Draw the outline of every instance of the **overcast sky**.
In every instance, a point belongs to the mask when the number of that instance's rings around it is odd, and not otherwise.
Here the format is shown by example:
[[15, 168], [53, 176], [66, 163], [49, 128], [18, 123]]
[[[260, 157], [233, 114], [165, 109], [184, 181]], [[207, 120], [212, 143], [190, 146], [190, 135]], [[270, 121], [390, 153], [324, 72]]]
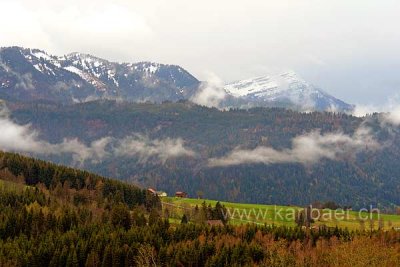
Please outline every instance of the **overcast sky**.
[[88, 53], [116, 61], [133, 62], [146, 60], [181, 65], [200, 79], [205, 79], [208, 72], [214, 73], [226, 82], [291, 69], [302, 75], [305, 79], [337, 97], [351, 103], [381, 105], [400, 92], [400, 1], [396, 0], [245, 0], [204, 0], [200, 1], [178, 0], [71, 0], [67, 1], [45, 0], [0, 0], [0, 46], [16, 45], [43, 49], [51, 53], [60, 55], [76, 51]]

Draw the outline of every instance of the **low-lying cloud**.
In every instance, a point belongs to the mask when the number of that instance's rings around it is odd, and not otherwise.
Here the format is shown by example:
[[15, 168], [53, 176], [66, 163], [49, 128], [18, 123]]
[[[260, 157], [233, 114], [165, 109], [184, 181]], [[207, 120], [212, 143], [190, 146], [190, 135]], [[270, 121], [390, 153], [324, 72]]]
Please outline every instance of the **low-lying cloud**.
[[292, 148], [289, 149], [277, 150], [271, 147], [261, 146], [251, 149], [236, 148], [227, 155], [223, 157], [209, 159], [208, 163], [208, 167], [228, 166], [244, 164], [249, 164], [260, 163], [264, 164], [285, 163], [290, 163], [313, 164], [323, 159], [339, 160], [344, 157], [352, 157], [359, 152], [366, 150], [375, 150], [380, 147], [379, 143], [372, 136], [369, 129], [362, 126], [352, 135], [340, 133], [332, 133], [322, 134], [318, 131], [313, 131], [307, 134], [295, 137], [292, 141]]
[[180, 138], [175, 139], [167, 138], [162, 140], [156, 139], [151, 141], [148, 137], [138, 134], [134, 134], [136, 135], [126, 137], [123, 139], [117, 141], [115, 146], [113, 150], [116, 156], [138, 156], [141, 162], [145, 162], [151, 157], [156, 156], [163, 163], [170, 158], [174, 158], [184, 156], [188, 156], [192, 157], [196, 155], [192, 150], [185, 148], [184, 141]]
[[[20, 125], [12, 121], [6, 108], [0, 108], [0, 150], [30, 153], [49, 156], [66, 154], [71, 155], [75, 165], [82, 165], [87, 162], [95, 163], [114, 157], [136, 157], [143, 165], [151, 159], [158, 163], [164, 164], [168, 159], [182, 157], [196, 157], [197, 153], [186, 147], [183, 139], [179, 138], [150, 139], [148, 136], [136, 133], [120, 139], [112, 137], [104, 137], [87, 144], [83, 143], [76, 138], [72, 139], [65, 139], [61, 142], [53, 144], [41, 139], [38, 132], [32, 129], [31, 125]], [[341, 160], [353, 157], [360, 152], [378, 150], [384, 146], [376, 140], [371, 128], [364, 126], [368, 123], [362, 123], [353, 134], [346, 134], [342, 132], [325, 133], [315, 130], [305, 134], [294, 137], [290, 148], [282, 149], [277, 149], [267, 146], [259, 146], [253, 149], [237, 147], [222, 157], [206, 159], [208, 167], [216, 167], [246, 164], [254, 164], [297, 163], [308, 165], [316, 163], [323, 159], [336, 160]], [[391, 112], [378, 114], [381, 127], [389, 125], [396, 126], [400, 125], [400, 108], [391, 108]]]
[[389, 124], [389, 125], [398, 126], [400, 125], [400, 105], [398, 106], [392, 107], [390, 111], [386, 113], [382, 113], [381, 116], [381, 122], [386, 125]]
[[206, 81], [201, 84], [199, 90], [190, 100], [195, 103], [203, 106], [220, 108], [220, 103], [227, 97], [227, 93], [224, 89], [224, 85], [222, 80], [214, 74], [208, 72], [207, 76]]
[[113, 156], [134, 156], [138, 157], [141, 163], [145, 163], [149, 158], [154, 157], [163, 164], [167, 159], [185, 156], [194, 156], [195, 154], [192, 150], [185, 148], [183, 139], [160, 139], [151, 140], [147, 137], [139, 134], [134, 134], [121, 139], [116, 139], [112, 137], [104, 137], [94, 141], [87, 145], [81, 142], [77, 138], [71, 139], [65, 139], [60, 143], [54, 144], [41, 140], [37, 131], [32, 130], [30, 125], [18, 125], [9, 118], [7, 109], [0, 109], [0, 150], [19, 152], [32, 153], [43, 155], [54, 155], [71, 154], [75, 165], [81, 165], [88, 160], [93, 163], [99, 163], [100, 161]]
[[388, 99], [386, 104], [382, 106], [366, 105], [356, 105], [353, 111], [352, 115], [359, 117], [364, 117], [364, 116], [379, 112], [379, 119], [382, 126], [400, 126], [400, 95], [395, 96]]

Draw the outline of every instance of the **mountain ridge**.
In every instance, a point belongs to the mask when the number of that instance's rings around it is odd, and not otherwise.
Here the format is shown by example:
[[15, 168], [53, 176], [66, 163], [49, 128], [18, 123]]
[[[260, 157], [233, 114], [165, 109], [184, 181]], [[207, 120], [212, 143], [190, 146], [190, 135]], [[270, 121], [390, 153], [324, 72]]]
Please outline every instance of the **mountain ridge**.
[[[101, 99], [122, 100], [132, 102], [147, 102], [160, 103], [164, 101], [194, 100], [208, 85], [199, 80], [183, 68], [177, 65], [164, 64], [146, 61], [134, 63], [124, 63], [111, 61], [85, 53], [74, 52], [61, 56], [52, 55], [43, 50], [18, 47], [2, 47], [0, 51], [0, 94], [2, 98], [12, 98], [23, 101], [44, 100], [59, 102], [66, 104], [84, 102]], [[218, 105], [223, 109], [235, 108], [270, 107], [280, 107], [302, 111], [327, 111], [350, 112], [354, 107], [330, 95], [319, 88], [310, 84], [293, 71], [279, 74], [273, 74], [229, 83], [217, 89], [225, 95]]]
[[11, 96], [24, 100], [35, 99], [53, 100], [64, 103], [81, 102], [103, 98], [112, 99], [120, 98], [131, 101], [140, 102], [150, 101], [155, 102], [161, 102], [167, 100], [175, 101], [188, 98], [198, 86], [200, 82], [188, 72], [179, 66], [149, 62], [129, 63], [121, 63], [113, 62], [90, 55], [77, 52], [62, 56], [49, 55], [45, 51], [37, 49], [28, 49], [17, 47], [0, 48], [0, 88]]

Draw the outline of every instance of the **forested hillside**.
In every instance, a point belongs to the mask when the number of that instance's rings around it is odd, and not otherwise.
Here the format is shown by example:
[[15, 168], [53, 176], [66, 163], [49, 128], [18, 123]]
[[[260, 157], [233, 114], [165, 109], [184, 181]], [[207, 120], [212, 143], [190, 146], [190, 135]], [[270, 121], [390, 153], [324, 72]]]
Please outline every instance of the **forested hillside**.
[[[27, 103], [9, 102], [10, 120], [21, 125], [30, 124], [29, 129], [35, 131], [37, 140], [45, 140], [54, 145], [64, 142], [61, 148], [65, 153], [51, 153], [47, 150], [37, 153], [31, 148], [22, 152], [60, 163], [80, 167], [94, 172], [162, 190], [172, 194], [176, 191], [185, 191], [195, 197], [199, 191], [204, 197], [229, 201], [272, 204], [293, 204], [302, 205], [317, 201], [334, 201], [341, 205], [357, 207], [380, 206], [390, 208], [400, 204], [400, 166], [392, 159], [400, 157], [398, 127], [394, 126], [386, 127], [381, 120], [382, 114], [376, 114], [363, 118], [359, 118], [344, 114], [315, 112], [311, 113], [300, 113], [288, 110], [274, 108], [270, 109], [262, 108], [222, 111], [195, 105], [189, 102], [154, 104], [145, 103], [139, 104], [110, 101], [102, 101], [66, 106], [49, 103]], [[66, 140], [78, 140], [86, 155], [70, 149]], [[315, 152], [314, 145], [295, 146], [305, 139], [317, 142], [319, 151]], [[242, 155], [248, 157], [240, 163]], [[257, 152], [261, 156], [251, 156]], [[275, 155], [276, 160], [268, 160]]]
[[255, 266], [395, 266], [400, 260], [399, 247], [400, 234], [393, 229], [386, 232], [380, 231], [350, 231], [345, 229], [329, 228], [311, 229], [248, 225], [236, 226], [208, 226], [204, 223], [183, 222], [170, 225], [165, 214], [161, 213], [159, 199], [134, 186], [108, 179], [83, 171], [64, 167], [14, 154], [0, 152], [0, 266]]
[[1, 179], [7, 181], [23, 184], [27, 186], [26, 188], [31, 189], [31, 186], [38, 186], [53, 190], [60, 191], [60, 196], [64, 192], [77, 203], [85, 203], [94, 200], [105, 200], [111, 204], [121, 202], [131, 208], [137, 206], [143, 205], [152, 206], [152, 201], [156, 203], [156, 200], [151, 200], [144, 189], [120, 181], [108, 179], [95, 174], [35, 159], [22, 156], [18, 154], [0, 152], [0, 163]]

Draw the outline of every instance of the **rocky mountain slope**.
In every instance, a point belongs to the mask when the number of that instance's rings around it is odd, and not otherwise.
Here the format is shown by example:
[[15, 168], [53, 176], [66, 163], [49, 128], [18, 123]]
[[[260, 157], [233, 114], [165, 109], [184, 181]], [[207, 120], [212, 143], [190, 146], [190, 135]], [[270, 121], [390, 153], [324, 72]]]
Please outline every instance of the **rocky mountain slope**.
[[0, 49], [0, 90], [2, 98], [12, 98], [20, 100], [35, 100], [40, 99], [65, 103], [84, 102], [99, 99], [121, 99], [136, 102], [142, 102], [149, 101], [153, 102], [172, 101], [189, 98], [198, 87], [199, 81], [184, 69], [178, 66], [147, 62], [133, 63], [115, 63], [89, 55], [80, 53], [74, 53], [59, 57], [50, 55], [43, 51], [35, 49], [27, 49], [16, 47], [9, 47]]

